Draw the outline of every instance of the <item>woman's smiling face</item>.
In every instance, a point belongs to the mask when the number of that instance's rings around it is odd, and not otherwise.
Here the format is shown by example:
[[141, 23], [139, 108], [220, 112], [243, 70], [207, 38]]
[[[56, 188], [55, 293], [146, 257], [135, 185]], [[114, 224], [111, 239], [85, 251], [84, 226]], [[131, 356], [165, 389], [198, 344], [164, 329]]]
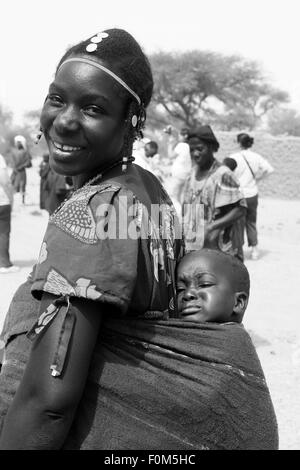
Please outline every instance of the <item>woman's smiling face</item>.
[[54, 81], [50, 86], [48, 95], [44, 104], [41, 116], [41, 124], [49, 149], [51, 167], [59, 174], [74, 176], [83, 174], [92, 175], [97, 171], [107, 167], [115, 161], [121, 158], [120, 153], [124, 142], [125, 126], [126, 100], [120, 98], [116, 90], [118, 86], [112, 77], [94, 66], [79, 61], [64, 64], [57, 73]]

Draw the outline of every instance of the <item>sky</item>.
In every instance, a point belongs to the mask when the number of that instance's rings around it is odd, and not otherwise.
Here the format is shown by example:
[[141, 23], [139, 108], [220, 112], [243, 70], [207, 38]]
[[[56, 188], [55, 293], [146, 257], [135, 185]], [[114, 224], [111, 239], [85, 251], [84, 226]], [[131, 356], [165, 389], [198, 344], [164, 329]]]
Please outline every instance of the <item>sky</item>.
[[2, 0], [0, 19], [0, 104], [14, 113], [16, 122], [22, 122], [23, 113], [41, 107], [56, 66], [61, 56], [69, 46], [106, 28], [119, 27], [127, 30], [137, 39], [147, 54], [159, 51], [184, 51], [194, 49], [208, 50], [230, 55], [239, 54], [248, 59], [258, 61], [269, 80], [274, 85], [290, 93], [292, 106], [300, 112], [300, 55], [299, 51], [300, 27], [300, 0], [292, 0], [126, 0]]

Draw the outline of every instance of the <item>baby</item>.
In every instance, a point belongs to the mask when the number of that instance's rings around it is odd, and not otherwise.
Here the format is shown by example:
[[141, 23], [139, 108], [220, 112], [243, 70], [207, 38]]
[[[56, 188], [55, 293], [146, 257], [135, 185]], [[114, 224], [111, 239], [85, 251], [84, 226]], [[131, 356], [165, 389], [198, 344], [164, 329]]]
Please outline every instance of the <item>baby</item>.
[[178, 309], [182, 319], [186, 321], [197, 322], [232, 323], [241, 323], [248, 303], [250, 283], [248, 270], [243, 263], [236, 258], [222, 252], [209, 249], [202, 249], [202, 250], [189, 253], [183, 257], [177, 269], [177, 293]]

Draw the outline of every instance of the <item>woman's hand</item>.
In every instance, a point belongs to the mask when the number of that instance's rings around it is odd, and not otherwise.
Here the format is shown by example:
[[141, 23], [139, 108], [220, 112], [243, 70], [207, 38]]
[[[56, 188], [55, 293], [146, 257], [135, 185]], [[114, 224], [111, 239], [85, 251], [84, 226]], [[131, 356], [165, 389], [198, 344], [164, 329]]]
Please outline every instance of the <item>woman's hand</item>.
[[215, 227], [213, 222], [208, 224], [207, 224], [204, 229], [204, 247], [207, 248], [217, 248], [218, 246], [218, 242], [220, 231], [220, 229], [216, 228]]

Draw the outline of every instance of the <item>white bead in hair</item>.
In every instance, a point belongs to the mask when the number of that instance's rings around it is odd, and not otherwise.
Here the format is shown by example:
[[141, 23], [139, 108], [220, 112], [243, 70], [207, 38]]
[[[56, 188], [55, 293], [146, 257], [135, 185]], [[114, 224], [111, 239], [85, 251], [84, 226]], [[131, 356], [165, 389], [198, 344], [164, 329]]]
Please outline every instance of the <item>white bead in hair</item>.
[[133, 115], [132, 118], [131, 123], [132, 121], [132, 126], [135, 128], [137, 125], [138, 119], [136, 115]]
[[91, 43], [86, 46], [86, 51], [89, 52], [93, 52], [97, 50], [97, 44]]

